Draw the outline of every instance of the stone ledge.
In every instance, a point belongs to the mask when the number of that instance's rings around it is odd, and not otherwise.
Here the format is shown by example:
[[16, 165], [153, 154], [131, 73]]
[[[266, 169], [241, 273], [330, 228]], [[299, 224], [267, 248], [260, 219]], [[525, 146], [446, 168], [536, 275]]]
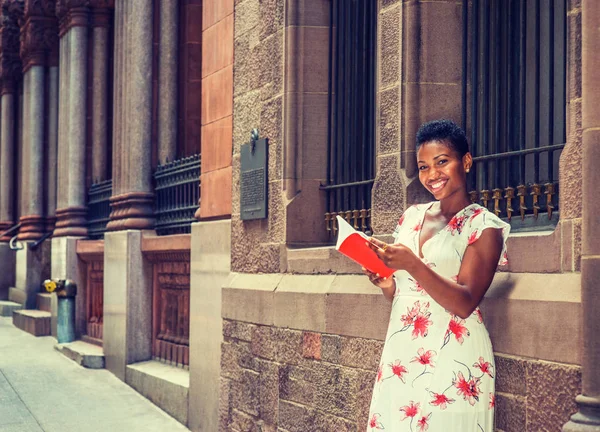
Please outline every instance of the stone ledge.
[[52, 312], [52, 298], [54, 294], [46, 293], [38, 293], [36, 298], [37, 304], [37, 309], [41, 311]]
[[91, 369], [103, 369], [105, 366], [105, 359], [103, 349], [99, 346], [81, 341], [70, 342], [72, 343], [57, 344], [53, 347], [61, 353], [81, 366]]
[[0, 316], [7, 317], [9, 317], [13, 315], [13, 311], [22, 309], [22, 305], [19, 303], [14, 302], [10, 301], [0, 301]]
[[[507, 244], [509, 263], [507, 267], [500, 268], [500, 272], [529, 273], [535, 274], [542, 273], [559, 273], [561, 268], [560, 226], [552, 231], [524, 232], [510, 234]], [[287, 248], [287, 268], [289, 272], [303, 274], [362, 274], [360, 266], [345, 257], [337, 251], [333, 245], [324, 247], [302, 248]], [[392, 241], [391, 237], [377, 235], [386, 241]], [[540, 259], [539, 253], [545, 252], [544, 259]]]
[[[388, 324], [390, 305], [363, 275], [240, 274], [231, 273], [228, 281], [223, 287], [222, 319], [315, 332], [383, 340]], [[498, 273], [482, 305], [483, 314], [495, 348], [504, 353], [574, 364], [580, 363], [578, 342], [581, 332], [581, 323], [578, 317], [580, 306], [580, 275], [575, 273], [561, 274], [508, 274]], [[529, 335], [537, 335], [539, 342], [522, 336], [523, 321], [528, 323]], [[553, 339], [554, 343], [546, 343], [549, 336], [557, 334], [566, 336]]]
[[147, 398], [184, 425], [188, 424], [188, 404], [189, 382], [189, 371], [162, 363], [157, 361], [152, 360], [133, 364], [127, 366], [126, 371], [125, 382], [145, 397]]
[[13, 324], [18, 328], [35, 336], [49, 336], [51, 333], [51, 314], [50, 312], [35, 310], [17, 310], [13, 312]]

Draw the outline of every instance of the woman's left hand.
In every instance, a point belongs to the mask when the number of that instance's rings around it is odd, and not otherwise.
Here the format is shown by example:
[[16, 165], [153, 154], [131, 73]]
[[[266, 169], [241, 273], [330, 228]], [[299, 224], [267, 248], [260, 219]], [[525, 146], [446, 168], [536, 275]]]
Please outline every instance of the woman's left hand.
[[400, 244], [394, 245], [390, 245], [371, 237], [369, 240], [369, 246], [389, 268], [400, 270], [407, 270], [411, 268], [417, 258], [410, 248]]

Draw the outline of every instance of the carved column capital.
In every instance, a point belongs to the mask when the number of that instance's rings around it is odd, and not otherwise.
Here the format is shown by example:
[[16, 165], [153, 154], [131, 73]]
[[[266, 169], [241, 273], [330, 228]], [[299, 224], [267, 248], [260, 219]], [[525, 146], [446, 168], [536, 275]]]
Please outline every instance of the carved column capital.
[[24, 71], [35, 65], [46, 65], [48, 62], [48, 55], [58, 48], [58, 31], [56, 15], [55, 0], [26, 0], [24, 11], [24, 23], [21, 29], [21, 56]]
[[59, 23], [59, 35], [61, 37], [73, 27], [87, 27], [89, 24], [89, 11], [91, 0], [57, 0], [56, 13]]
[[11, 12], [9, 2], [3, 2], [0, 14], [0, 77], [1, 85], [0, 94], [13, 93], [15, 90], [15, 86], [20, 77], [22, 67], [18, 49], [20, 42], [20, 32], [18, 20], [18, 16]]

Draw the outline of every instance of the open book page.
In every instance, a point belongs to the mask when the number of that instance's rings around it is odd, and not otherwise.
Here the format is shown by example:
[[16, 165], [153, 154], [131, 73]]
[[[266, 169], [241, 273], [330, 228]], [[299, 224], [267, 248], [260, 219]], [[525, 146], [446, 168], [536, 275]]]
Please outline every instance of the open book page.
[[364, 233], [357, 231], [345, 220], [341, 217], [337, 215], [337, 221], [339, 229], [336, 249], [343, 254], [367, 269], [372, 272], [386, 278], [393, 274], [396, 271], [386, 266], [372, 249], [366, 244], [368, 237]]

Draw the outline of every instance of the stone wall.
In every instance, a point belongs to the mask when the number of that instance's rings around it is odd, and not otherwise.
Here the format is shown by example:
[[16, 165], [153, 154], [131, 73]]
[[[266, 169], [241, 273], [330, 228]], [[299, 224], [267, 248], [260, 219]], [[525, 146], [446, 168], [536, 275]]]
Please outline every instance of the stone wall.
[[[232, 238], [232, 269], [253, 272], [280, 272], [281, 244], [284, 238], [285, 214], [282, 199], [282, 164], [283, 82], [283, 34], [284, 30], [283, 15], [283, 0], [260, 1], [256, 0], [237, 0], [235, 4], [234, 23], [233, 159]], [[258, 127], [260, 136], [269, 138], [268, 159], [268, 219], [245, 222], [240, 221], [239, 194], [240, 150], [242, 144], [249, 142], [251, 130]]]
[[[220, 422], [219, 430], [236, 432], [249, 431], [326, 432], [365, 431], [367, 427], [370, 398], [383, 343], [378, 340], [260, 325], [232, 320], [224, 320], [223, 329]], [[575, 398], [580, 388], [580, 369], [576, 366], [496, 355], [497, 399], [496, 423], [497, 430], [507, 432], [559, 432], [561, 427], [576, 410]]]

